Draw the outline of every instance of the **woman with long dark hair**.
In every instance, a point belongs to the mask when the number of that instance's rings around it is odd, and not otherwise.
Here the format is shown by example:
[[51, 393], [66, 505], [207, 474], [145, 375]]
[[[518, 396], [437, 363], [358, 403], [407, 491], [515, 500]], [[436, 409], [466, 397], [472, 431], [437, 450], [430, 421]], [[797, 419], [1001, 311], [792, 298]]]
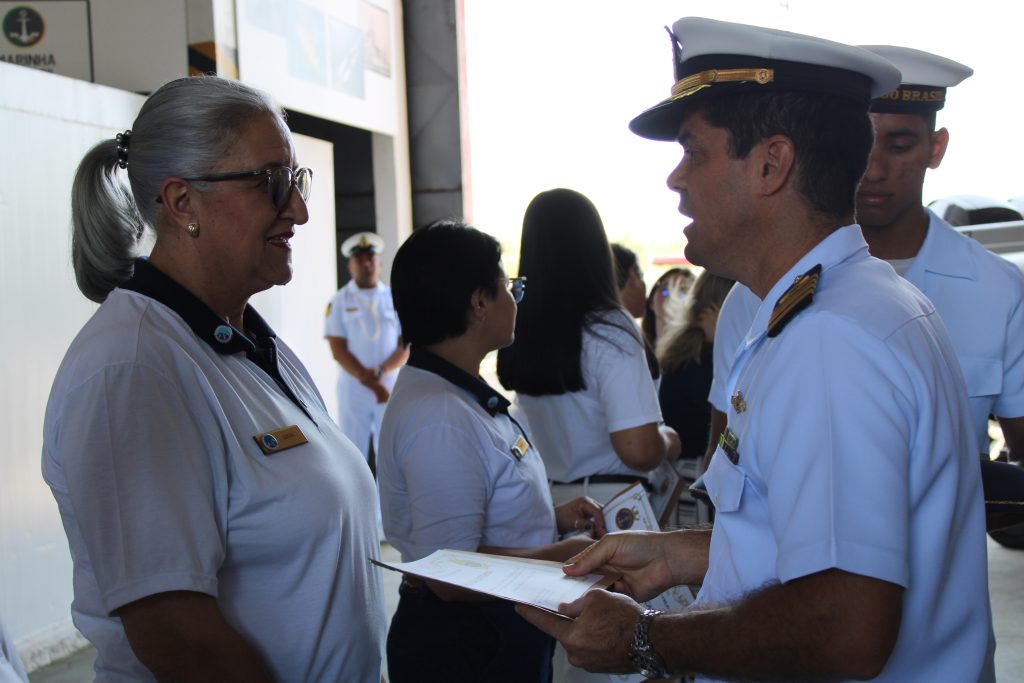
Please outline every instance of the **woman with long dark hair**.
[[620, 305], [608, 242], [600, 215], [590, 200], [578, 192], [559, 188], [536, 195], [524, 215], [519, 274], [528, 278], [532, 295], [519, 307], [515, 344], [498, 352], [498, 376], [504, 388], [517, 391], [517, 402], [528, 419], [553, 483], [552, 495], [556, 503], [584, 494], [603, 502], [667, 458], [679, 457], [679, 438], [672, 429], [663, 426], [654, 383], [637, 326]]

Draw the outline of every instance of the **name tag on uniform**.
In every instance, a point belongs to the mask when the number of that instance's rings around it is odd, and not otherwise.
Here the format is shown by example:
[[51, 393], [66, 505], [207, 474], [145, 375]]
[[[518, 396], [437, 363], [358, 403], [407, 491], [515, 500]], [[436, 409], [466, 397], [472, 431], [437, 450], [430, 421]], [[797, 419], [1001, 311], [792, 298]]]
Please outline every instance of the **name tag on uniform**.
[[297, 425], [291, 426], [260, 434], [253, 437], [259, 447], [265, 455], [270, 455], [297, 446], [308, 443], [308, 441]]
[[345, 311], [350, 313], [354, 312], [358, 312], [358, 307], [347, 307], [346, 306]]
[[519, 435], [515, 442], [510, 449], [514, 457], [519, 461], [520, 461], [524, 458], [530, 447], [529, 443], [523, 435]]

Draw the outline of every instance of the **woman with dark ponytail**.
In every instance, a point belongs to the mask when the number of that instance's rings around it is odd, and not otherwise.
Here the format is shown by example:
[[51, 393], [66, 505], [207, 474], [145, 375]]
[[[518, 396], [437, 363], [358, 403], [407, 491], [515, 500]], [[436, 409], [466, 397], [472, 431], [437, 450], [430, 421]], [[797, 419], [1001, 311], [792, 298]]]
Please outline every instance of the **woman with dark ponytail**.
[[82, 158], [72, 187], [73, 263], [78, 286], [86, 297], [102, 304], [72, 343], [55, 378], [45, 416], [43, 473], [58, 503], [74, 562], [75, 594], [72, 612], [76, 626], [97, 647], [96, 681], [206, 680], [229, 681], [379, 681], [385, 625], [379, 571], [369, 562], [380, 553], [375, 521], [376, 489], [364, 459], [332, 421], [305, 367], [247, 302], [253, 294], [292, 279], [290, 239], [306, 220], [312, 170], [300, 167], [282, 111], [267, 94], [240, 83], [211, 76], [170, 81], [148, 97], [131, 129], [98, 143]]

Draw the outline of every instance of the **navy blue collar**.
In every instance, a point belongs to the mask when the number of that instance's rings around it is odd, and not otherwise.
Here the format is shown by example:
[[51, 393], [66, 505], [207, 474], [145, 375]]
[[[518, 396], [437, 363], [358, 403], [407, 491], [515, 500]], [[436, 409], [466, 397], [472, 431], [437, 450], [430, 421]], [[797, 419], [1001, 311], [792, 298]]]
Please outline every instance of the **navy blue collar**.
[[488, 384], [482, 378], [473, 376], [442, 358], [413, 344], [407, 363], [410, 366], [436, 374], [447, 381], [471, 393], [480, 405], [493, 417], [499, 413], [508, 414], [508, 409], [511, 403]]
[[276, 335], [272, 329], [252, 307], [247, 305], [243, 314], [244, 327], [251, 337], [226, 322], [188, 290], [158, 269], [147, 258], [138, 258], [135, 263], [134, 274], [129, 280], [121, 284], [120, 288], [140, 293], [169, 307], [181, 317], [196, 335], [219, 353], [227, 355], [243, 352], [251, 356], [259, 349], [273, 346]]

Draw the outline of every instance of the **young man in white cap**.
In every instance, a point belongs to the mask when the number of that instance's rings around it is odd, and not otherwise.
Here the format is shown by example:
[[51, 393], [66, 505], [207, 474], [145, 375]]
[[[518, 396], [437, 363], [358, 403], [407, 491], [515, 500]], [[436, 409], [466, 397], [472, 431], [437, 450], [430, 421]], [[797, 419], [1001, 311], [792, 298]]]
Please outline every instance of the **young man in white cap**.
[[391, 289], [380, 282], [380, 255], [384, 242], [376, 233], [360, 232], [346, 239], [341, 248], [342, 255], [348, 259], [348, 271], [352, 279], [336, 293], [327, 308], [325, 331], [334, 358], [341, 367], [337, 384], [339, 426], [368, 459], [371, 439], [376, 454], [384, 410], [399, 369], [408, 357], [408, 349], [402, 342], [399, 321], [393, 306]]
[[687, 17], [673, 25], [677, 81], [671, 98], [636, 117], [630, 127], [643, 137], [679, 141], [685, 154], [668, 183], [680, 196], [680, 211], [692, 217], [685, 254], [693, 262], [744, 283], [764, 300], [730, 377], [729, 427], [705, 477], [718, 511], [714, 530], [608, 535], [564, 568], [570, 576], [599, 569], [621, 575], [616, 587], [642, 600], [676, 584], [702, 583], [696, 610], [675, 615], [646, 610], [628, 597], [595, 590], [563, 609], [573, 622], [523, 607], [529, 619], [562, 641], [573, 663], [593, 670], [630, 671], [663, 678], [669, 670], [728, 680], [874, 680], [912, 682], [992, 680], [991, 631], [981, 488], [964, 385], [946, 332], [929, 301], [885, 264], [872, 257], [854, 220], [854, 196], [872, 145], [869, 101], [899, 85], [899, 73], [889, 62], [866, 50], [778, 31]]
[[[997, 415], [1013, 462], [1019, 463], [1024, 456], [1024, 277], [1015, 266], [954, 229], [922, 204], [925, 171], [939, 167], [947, 148], [950, 133], [944, 128], [936, 128], [936, 113], [945, 106], [946, 90], [972, 75], [971, 68], [944, 57], [909, 48], [890, 46], [863, 46], [895, 64], [902, 72], [901, 86], [872, 100], [871, 115], [876, 140], [857, 193], [856, 216], [872, 255], [886, 261], [931, 300], [947, 328], [965, 380], [977, 446], [982, 462], [986, 496], [1002, 513], [990, 516], [990, 530], [1024, 520], [1024, 472], [988, 462], [988, 416]], [[738, 286], [730, 293], [720, 313], [715, 348], [715, 378], [709, 398], [716, 413], [711, 436], [716, 441], [723, 428], [728, 399], [726, 387], [737, 348], [742, 344], [761, 302], [748, 287]], [[1016, 516], [1005, 511], [1012, 501], [1018, 501]], [[711, 443], [704, 463], [708, 466], [716, 444]]]

